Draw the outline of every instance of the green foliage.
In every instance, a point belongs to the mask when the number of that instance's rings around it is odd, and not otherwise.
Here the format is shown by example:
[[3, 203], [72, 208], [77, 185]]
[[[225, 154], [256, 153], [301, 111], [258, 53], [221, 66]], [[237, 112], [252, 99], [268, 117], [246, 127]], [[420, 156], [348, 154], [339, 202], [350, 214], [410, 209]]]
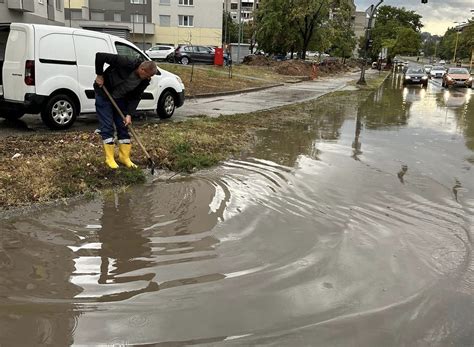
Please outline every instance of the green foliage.
[[[330, 49], [335, 53], [344, 57], [350, 56], [355, 44], [354, 33], [350, 30], [351, 12], [348, 1], [339, 0], [261, 0], [259, 9], [256, 14], [256, 22], [257, 26], [256, 37], [260, 48], [269, 53], [300, 52], [300, 56], [304, 59], [308, 50], [326, 51]], [[331, 12], [332, 19], [328, 20]]]
[[371, 37], [374, 41], [371, 53], [373, 59], [376, 59], [378, 54], [383, 48], [387, 46], [389, 59], [400, 53], [415, 53], [421, 44], [421, 40], [419, 31], [422, 27], [421, 20], [422, 17], [413, 11], [409, 11], [404, 8], [398, 8], [390, 6], [381, 6], [378, 11], [374, 27], [371, 33]]
[[222, 42], [226, 42], [229, 43], [234, 42], [238, 42], [238, 24], [233, 21], [230, 12], [223, 11], [222, 32]]

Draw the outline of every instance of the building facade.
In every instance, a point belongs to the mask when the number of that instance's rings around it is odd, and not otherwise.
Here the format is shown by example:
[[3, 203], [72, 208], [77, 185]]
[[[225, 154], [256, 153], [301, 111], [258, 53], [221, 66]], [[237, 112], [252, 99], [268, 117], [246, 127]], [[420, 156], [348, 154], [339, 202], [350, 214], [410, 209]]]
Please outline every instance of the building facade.
[[212, 46], [220, 46], [222, 38], [222, 19], [223, 15], [222, 0], [153, 0], [153, 22], [156, 23], [155, 28], [155, 43], [168, 44], [176, 46], [180, 44], [188, 44]]
[[250, 21], [254, 19], [254, 13], [257, 8], [258, 10], [259, 0], [246, 0], [242, 1], [238, 0], [224, 0], [224, 11], [229, 12], [232, 19], [237, 22], [239, 21], [239, 6], [241, 10], [240, 13], [240, 18], [241, 22], [246, 22]]
[[145, 49], [149, 48], [154, 42], [155, 26], [152, 21], [152, 4], [151, 0], [64, 0], [65, 14], [65, 25], [75, 27], [108, 33], [125, 38], [136, 44], [140, 48]]
[[54, 25], [64, 25], [64, 0], [0, 0], [0, 23], [22, 22], [23, 23], [47, 24]]

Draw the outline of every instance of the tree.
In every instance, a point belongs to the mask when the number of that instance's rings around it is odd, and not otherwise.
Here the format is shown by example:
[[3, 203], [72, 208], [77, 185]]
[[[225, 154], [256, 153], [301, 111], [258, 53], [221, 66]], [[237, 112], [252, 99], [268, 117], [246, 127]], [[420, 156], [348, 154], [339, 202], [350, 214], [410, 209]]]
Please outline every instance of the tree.
[[351, 56], [356, 44], [355, 32], [351, 28], [351, 10], [345, 1], [338, 10], [330, 23], [331, 25], [331, 39], [332, 43], [331, 50], [332, 55], [341, 57], [345, 60], [347, 58]]
[[257, 37], [259, 44], [265, 51], [276, 53], [285, 53], [293, 49], [299, 51], [302, 59], [305, 59], [306, 52], [316, 33], [324, 25], [328, 23], [329, 13], [329, 9], [344, 1], [332, 0], [262, 0], [256, 17], [258, 26]]
[[[421, 40], [419, 32], [422, 27], [421, 20], [422, 17], [413, 11], [409, 11], [404, 8], [398, 8], [390, 6], [381, 6], [377, 13], [374, 29], [372, 29], [371, 36], [374, 41], [371, 52], [372, 58], [376, 59], [378, 54], [384, 46], [388, 48], [388, 59], [392, 58], [399, 52], [409, 51], [414, 53], [413, 46], [419, 46]], [[402, 37], [409, 37], [415, 39], [416, 43], [406, 42], [402, 41]], [[414, 32], [419, 38], [415, 38]]]
[[[238, 40], [238, 24], [233, 21], [230, 12], [223, 11], [225, 12], [223, 12], [222, 31], [222, 42], [228, 43], [233, 42], [237, 42]], [[228, 37], [224, 37], [225, 34]]]
[[418, 54], [421, 44], [421, 39], [419, 33], [415, 32], [412, 28], [405, 27], [398, 30], [397, 37], [394, 45], [392, 49], [392, 55], [402, 54], [409, 55], [414, 55]]

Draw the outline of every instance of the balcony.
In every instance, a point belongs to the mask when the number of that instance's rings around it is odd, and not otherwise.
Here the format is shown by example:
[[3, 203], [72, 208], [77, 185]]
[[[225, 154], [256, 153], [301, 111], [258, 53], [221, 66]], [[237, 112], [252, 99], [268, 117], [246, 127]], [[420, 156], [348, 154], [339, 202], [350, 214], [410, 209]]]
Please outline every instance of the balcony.
[[7, 0], [7, 5], [8, 9], [16, 11], [25, 12], [34, 12], [34, 2], [30, 0]]

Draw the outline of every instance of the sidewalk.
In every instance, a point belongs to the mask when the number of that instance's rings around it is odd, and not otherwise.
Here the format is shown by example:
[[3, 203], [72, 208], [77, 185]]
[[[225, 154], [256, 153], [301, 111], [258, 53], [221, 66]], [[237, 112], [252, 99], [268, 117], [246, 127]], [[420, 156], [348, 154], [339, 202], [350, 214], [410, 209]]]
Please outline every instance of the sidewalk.
[[[308, 101], [329, 93], [340, 90], [346, 87], [348, 83], [359, 79], [360, 72], [352, 72], [336, 77], [335, 76], [320, 78], [313, 81], [305, 81], [298, 83], [286, 84], [263, 90], [251, 92], [244, 92], [234, 95], [217, 96], [202, 98], [188, 98], [185, 103], [181, 108], [176, 109], [173, 120], [181, 120], [188, 116], [205, 115], [213, 117], [217, 117], [221, 115], [228, 115], [253, 112], [270, 109], [286, 105]], [[378, 76], [378, 71], [369, 69], [365, 72], [367, 78]]]

